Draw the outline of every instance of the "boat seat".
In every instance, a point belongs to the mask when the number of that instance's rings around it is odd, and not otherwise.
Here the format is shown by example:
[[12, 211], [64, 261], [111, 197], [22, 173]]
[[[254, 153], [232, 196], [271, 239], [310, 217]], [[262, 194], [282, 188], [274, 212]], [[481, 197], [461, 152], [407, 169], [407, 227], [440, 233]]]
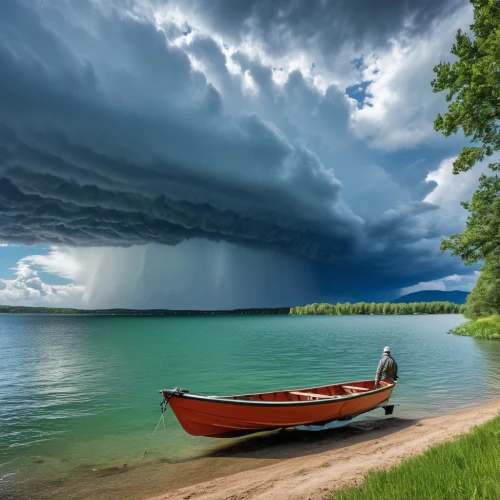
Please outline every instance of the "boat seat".
[[341, 387], [344, 389], [356, 390], [363, 391], [369, 391], [370, 389], [362, 387], [353, 386], [347, 385], [342, 385]]
[[332, 399], [340, 396], [333, 396], [314, 393], [305, 392], [297, 391], [291, 391], [290, 394], [301, 396], [305, 396], [313, 398], [328, 399]]

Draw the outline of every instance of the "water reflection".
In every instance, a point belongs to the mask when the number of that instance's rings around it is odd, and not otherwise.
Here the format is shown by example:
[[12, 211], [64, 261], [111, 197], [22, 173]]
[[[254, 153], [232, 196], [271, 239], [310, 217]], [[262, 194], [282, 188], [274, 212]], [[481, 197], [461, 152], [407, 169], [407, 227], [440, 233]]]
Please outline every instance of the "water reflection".
[[[500, 390], [500, 342], [476, 339], [478, 340], [474, 340], [474, 345], [481, 358], [477, 365], [478, 369], [482, 369], [482, 375], [481, 379], [484, 381], [486, 388], [485, 395], [492, 394], [499, 394]], [[475, 385], [476, 382], [474, 378], [473, 380], [469, 381]]]

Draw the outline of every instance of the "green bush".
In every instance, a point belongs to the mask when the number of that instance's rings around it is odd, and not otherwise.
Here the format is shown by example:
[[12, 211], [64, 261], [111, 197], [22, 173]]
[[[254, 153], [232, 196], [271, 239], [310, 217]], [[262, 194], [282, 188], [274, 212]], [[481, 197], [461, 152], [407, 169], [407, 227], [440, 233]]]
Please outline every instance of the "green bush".
[[467, 336], [484, 339], [493, 340], [500, 340], [500, 315], [496, 315], [485, 318], [479, 318], [463, 324], [453, 329], [448, 332], [456, 335]]

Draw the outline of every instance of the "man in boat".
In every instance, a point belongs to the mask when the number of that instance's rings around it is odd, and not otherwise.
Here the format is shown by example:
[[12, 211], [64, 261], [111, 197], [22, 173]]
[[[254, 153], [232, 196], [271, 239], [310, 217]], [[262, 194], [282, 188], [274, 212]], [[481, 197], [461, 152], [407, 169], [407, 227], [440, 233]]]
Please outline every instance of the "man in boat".
[[398, 367], [395, 359], [391, 356], [390, 351], [390, 347], [386, 346], [384, 349], [383, 354], [378, 366], [375, 379], [375, 388], [378, 388], [380, 380], [384, 380], [388, 382], [393, 383], [398, 379], [397, 373]]

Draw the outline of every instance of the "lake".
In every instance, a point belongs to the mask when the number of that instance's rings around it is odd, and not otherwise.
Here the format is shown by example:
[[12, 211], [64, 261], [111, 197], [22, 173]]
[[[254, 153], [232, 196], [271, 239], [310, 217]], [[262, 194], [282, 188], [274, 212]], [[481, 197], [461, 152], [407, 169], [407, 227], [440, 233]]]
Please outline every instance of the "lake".
[[[71, 476], [77, 482], [79, 474], [95, 468], [128, 463], [143, 451], [161, 414], [159, 389], [179, 386], [195, 392], [223, 394], [256, 392], [321, 385], [328, 383], [373, 378], [383, 347], [388, 344], [399, 365], [399, 383], [391, 399], [401, 405], [395, 409], [395, 417], [420, 418], [468, 408], [500, 397], [500, 343], [450, 335], [445, 333], [465, 320], [458, 315], [372, 316], [224, 316], [196, 317], [109, 317], [22, 315], [1, 315], [0, 320], [0, 498], [22, 498], [29, 489], [33, 498], [45, 498], [49, 491], [40, 486], [44, 481]], [[147, 461], [178, 460], [201, 456], [224, 441], [190, 436], [182, 430], [169, 409], [166, 414], [166, 431], [160, 428], [148, 452]], [[383, 412], [377, 409], [373, 416], [382, 418]]]

